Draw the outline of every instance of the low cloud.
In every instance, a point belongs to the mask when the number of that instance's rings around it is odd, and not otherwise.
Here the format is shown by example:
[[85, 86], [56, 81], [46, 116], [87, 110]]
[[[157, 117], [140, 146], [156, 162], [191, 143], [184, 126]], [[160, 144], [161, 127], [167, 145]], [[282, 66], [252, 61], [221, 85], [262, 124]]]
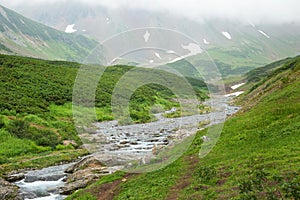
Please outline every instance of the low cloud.
[[[200, 21], [204, 19], [217, 18], [238, 20], [246, 22], [259, 23], [281, 23], [300, 22], [299, 7], [300, 9], [300, 1], [296, 0], [243, 0], [245, 1], [237, 0], [211, 0], [207, 1], [197, 0], [171, 0], [173, 1], [165, 0], [76, 0], [84, 3], [103, 6], [110, 9], [135, 9], [162, 12], [167, 12], [192, 19]], [[0, 3], [9, 7], [21, 6], [24, 4], [34, 4], [62, 2], [62, 0], [0, 0]], [[67, 2], [75, 2], [72, 0], [64, 0]]]

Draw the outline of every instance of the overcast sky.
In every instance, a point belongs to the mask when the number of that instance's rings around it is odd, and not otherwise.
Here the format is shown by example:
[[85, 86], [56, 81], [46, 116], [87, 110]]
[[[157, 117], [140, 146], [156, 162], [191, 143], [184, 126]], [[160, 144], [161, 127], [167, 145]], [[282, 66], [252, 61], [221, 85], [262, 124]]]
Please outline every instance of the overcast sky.
[[[259, 23], [263, 22], [270, 23], [300, 22], [300, 16], [299, 12], [300, 4], [300, 0], [206, 0], [208, 1], [200, 0], [76, 0], [79, 1], [95, 5], [101, 5], [113, 9], [127, 8], [136, 9], [141, 9], [155, 11], [160, 11], [164, 12], [167, 11], [171, 13], [187, 17], [191, 19], [198, 20], [205, 18], [215, 18], [238, 19], [245, 22]], [[63, 0], [0, 0], [1, 4], [11, 8], [15, 6], [22, 6], [22, 4], [34, 4], [44, 2], [50, 3], [55, 2], [60, 2]], [[70, 2], [75, 0], [64, 0]]]

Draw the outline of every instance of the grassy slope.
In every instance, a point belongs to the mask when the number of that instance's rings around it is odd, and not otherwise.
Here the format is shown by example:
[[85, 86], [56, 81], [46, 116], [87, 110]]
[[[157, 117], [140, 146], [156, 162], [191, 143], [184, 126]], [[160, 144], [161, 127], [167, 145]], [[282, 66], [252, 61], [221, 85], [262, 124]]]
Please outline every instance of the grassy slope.
[[[291, 60], [270, 74], [267, 79], [262, 79], [252, 91], [244, 97], [248, 101], [244, 100], [245, 108], [226, 122], [220, 139], [210, 154], [196, 163], [186, 161], [197, 156], [201, 142], [200, 136], [205, 135], [205, 131], [200, 131], [190, 149], [182, 158], [165, 168], [151, 173], [136, 175], [117, 185], [109, 191], [114, 193], [114, 199], [230, 199], [300, 199], [300, 188], [299, 181], [300, 142], [299, 137], [300, 123], [300, 57]], [[101, 190], [101, 183], [114, 181], [108, 177], [101, 179], [98, 183], [90, 186], [88, 191], [84, 190], [78, 192], [71, 196], [70, 199], [87, 199], [86, 196], [95, 198]], [[255, 99], [256, 104], [247, 104]]]
[[15, 12], [0, 5], [1, 14], [0, 15], [0, 53], [21, 55], [56, 60], [84, 61], [89, 54], [98, 44], [98, 42], [84, 36], [75, 34], [69, 34], [65, 33], [31, 20]]
[[[72, 91], [77, 72], [81, 64], [61, 61], [50, 61], [14, 56], [0, 55], [0, 141], [0, 174], [13, 169], [37, 166], [43, 166], [44, 162], [39, 163], [41, 160], [40, 155], [53, 155], [52, 162], [60, 161], [65, 159], [69, 161], [68, 153], [71, 159], [78, 155], [87, 153], [81, 149], [78, 153], [72, 151], [82, 145], [73, 124], [72, 101]], [[130, 110], [134, 121], [139, 122], [145, 122], [153, 119], [149, 112], [153, 105], [168, 109], [174, 106], [178, 106], [178, 103], [172, 101], [173, 96], [171, 91], [159, 85], [146, 85], [137, 89], [133, 94], [130, 104]], [[98, 120], [100, 121], [113, 119], [110, 102], [111, 94], [115, 85], [122, 75], [134, 67], [124, 66], [114, 66], [107, 68], [102, 77], [96, 91], [96, 111]], [[63, 140], [74, 140], [78, 145], [62, 146]], [[38, 156], [35, 161], [30, 162], [30, 157]], [[172, 74], [162, 74], [168, 76], [175, 76]], [[151, 73], [151, 68], [147, 72]]]

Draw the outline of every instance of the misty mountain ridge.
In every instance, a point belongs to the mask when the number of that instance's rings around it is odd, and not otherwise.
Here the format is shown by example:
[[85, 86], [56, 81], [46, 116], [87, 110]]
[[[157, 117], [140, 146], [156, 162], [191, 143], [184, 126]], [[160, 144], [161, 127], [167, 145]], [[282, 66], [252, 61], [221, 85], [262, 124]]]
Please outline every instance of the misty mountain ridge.
[[[129, 8], [109, 9], [103, 6], [88, 4], [77, 1], [73, 2], [61, 1], [63, 2], [47, 3], [43, 2], [35, 5], [16, 6], [15, 9], [27, 16], [42, 23], [63, 31], [73, 34], [83, 34], [95, 38], [99, 41], [103, 41], [108, 38], [116, 34], [133, 29], [147, 27], [155, 27], [168, 29], [178, 31], [194, 39], [202, 48], [208, 52], [219, 68], [232, 68], [227, 73], [240, 74], [273, 61], [287, 57], [296, 55], [300, 50], [300, 24], [296, 23], [260, 24], [254, 24], [249, 21], [248, 23], [226, 19], [208, 18], [201, 21], [201, 22], [178, 16], [168, 12], [164, 12], [144, 10], [136, 10]], [[154, 63], [159, 61], [159, 58], [151, 59]], [[132, 62], [138, 62], [133, 58]], [[203, 61], [200, 56], [198, 60]], [[157, 44], [159, 47], [159, 40]]]
[[89, 55], [90, 51], [98, 45], [97, 41], [81, 35], [68, 34], [46, 26], [40, 23], [31, 20], [13, 11], [2, 6], [0, 6], [0, 53], [9, 54], [13, 54], [55, 60], [61, 60], [78, 61], [83, 62], [85, 58]]

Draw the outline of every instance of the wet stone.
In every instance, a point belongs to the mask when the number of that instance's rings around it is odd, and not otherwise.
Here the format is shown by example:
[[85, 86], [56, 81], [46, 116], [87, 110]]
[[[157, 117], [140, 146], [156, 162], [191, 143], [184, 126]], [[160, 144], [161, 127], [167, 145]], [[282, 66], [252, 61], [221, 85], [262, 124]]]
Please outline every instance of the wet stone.
[[136, 141], [131, 141], [130, 144], [133, 145], [137, 145], [139, 143]]

